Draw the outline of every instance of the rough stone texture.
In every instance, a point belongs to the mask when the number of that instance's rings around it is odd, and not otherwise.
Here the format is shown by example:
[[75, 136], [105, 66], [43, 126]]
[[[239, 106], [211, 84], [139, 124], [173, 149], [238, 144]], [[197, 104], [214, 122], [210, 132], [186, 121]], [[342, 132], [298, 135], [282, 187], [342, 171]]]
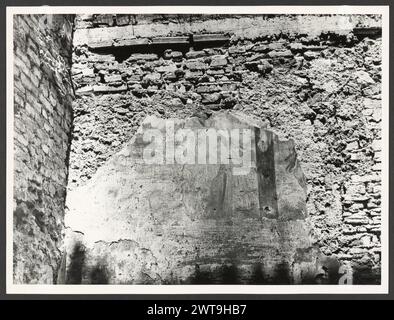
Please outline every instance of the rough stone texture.
[[253, 16], [232, 18], [196, 16], [186, 17], [187, 22], [176, 16], [126, 16], [121, 17], [77, 16], [72, 75], [79, 96], [74, 104], [75, 114], [75, 130], [72, 144], [69, 185], [71, 190], [86, 183], [96, 171], [131, 138], [145, 116], [155, 114], [165, 118], [182, 118], [196, 115], [203, 119], [220, 109], [234, 109], [266, 120], [268, 126], [283, 138], [293, 139], [307, 182], [307, 207], [314, 240], [324, 254], [337, 257], [354, 268], [357, 283], [379, 283], [380, 253], [381, 70], [380, 16]]
[[61, 247], [64, 225], [63, 221], [68, 169], [68, 156], [72, 118], [72, 107], [73, 92], [70, 75], [71, 59], [72, 17], [56, 15], [15, 15], [14, 20], [14, 191], [14, 236], [13, 240], [14, 248], [13, 271], [14, 283], [31, 283], [50, 284], [55, 283], [61, 255]]
[[[187, 120], [169, 119], [174, 122], [175, 137], [170, 138], [165, 120], [149, 116], [131, 140], [127, 143], [100, 168], [86, 185], [76, 188], [68, 194], [66, 225], [71, 230], [67, 244], [67, 282], [95, 283], [99, 280], [109, 283], [241, 283], [253, 283], [258, 275], [260, 283], [303, 283], [313, 281], [322, 271], [323, 256], [317, 250], [312, 248], [306, 219], [306, 187], [305, 178], [297, 160], [293, 141], [279, 141], [277, 135], [263, 128], [263, 122], [232, 112], [220, 112], [205, 121], [193, 116]], [[251, 130], [248, 149], [244, 136], [240, 142], [242, 153], [250, 151], [252, 162], [242, 168], [230, 163], [204, 164], [197, 161], [201, 144], [196, 148], [198, 134], [209, 129], [223, 130], [217, 132], [225, 144], [232, 129]], [[175, 139], [176, 150], [187, 149], [192, 152], [191, 163], [180, 163], [177, 157], [169, 163], [167, 144]], [[162, 151], [167, 160], [160, 164], [147, 164], [144, 151], [156, 143], [164, 146]], [[163, 141], [150, 143], [143, 138], [144, 131], [157, 128], [162, 134]], [[178, 129], [191, 129], [196, 139], [179, 141], [176, 137]], [[223, 159], [223, 154], [219, 147], [218, 158]]]

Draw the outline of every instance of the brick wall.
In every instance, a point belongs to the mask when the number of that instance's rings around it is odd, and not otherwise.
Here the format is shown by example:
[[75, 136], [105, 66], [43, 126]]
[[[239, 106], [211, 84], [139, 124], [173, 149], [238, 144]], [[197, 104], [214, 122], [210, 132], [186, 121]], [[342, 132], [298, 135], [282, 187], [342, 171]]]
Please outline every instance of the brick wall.
[[61, 257], [61, 247], [64, 225], [64, 207], [68, 170], [69, 141], [72, 123], [72, 108], [73, 90], [70, 75], [73, 16], [51, 15], [15, 15], [14, 20], [14, 176], [14, 261], [14, 283], [34, 283], [47, 284], [56, 283], [56, 277]]
[[221, 109], [239, 110], [263, 119], [271, 129], [284, 138], [293, 138], [308, 185], [307, 205], [313, 240], [324, 254], [336, 257], [355, 268], [358, 283], [373, 282], [372, 274], [379, 275], [380, 259], [381, 66], [380, 18], [376, 16], [260, 16], [233, 17], [217, 16], [192, 16], [80, 15], [76, 20], [72, 73], [77, 95], [74, 105], [75, 126], [71, 150], [69, 187], [73, 189], [89, 180], [100, 167], [131, 138], [146, 115], [156, 114], [162, 117], [186, 117], [197, 115], [204, 118]]

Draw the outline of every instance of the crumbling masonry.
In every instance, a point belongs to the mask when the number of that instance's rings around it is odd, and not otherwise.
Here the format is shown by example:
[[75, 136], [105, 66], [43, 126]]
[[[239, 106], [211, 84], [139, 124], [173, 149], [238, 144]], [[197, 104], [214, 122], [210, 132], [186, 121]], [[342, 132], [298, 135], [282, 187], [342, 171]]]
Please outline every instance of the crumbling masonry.
[[[160, 283], [160, 276], [154, 279], [143, 272], [133, 278], [114, 276], [114, 270], [104, 263], [98, 269], [86, 271], [83, 262], [89, 260], [83, 242], [72, 252], [65, 252], [64, 239], [66, 229], [64, 222], [66, 195], [86, 185], [131, 139], [144, 119], [150, 115], [166, 118], [184, 118], [196, 117], [204, 121], [225, 110], [239, 112], [262, 120], [265, 126], [283, 139], [292, 139], [306, 180], [306, 223], [311, 231], [309, 239], [326, 259], [332, 258], [345, 265], [351, 265], [354, 271], [354, 283], [380, 283], [381, 108], [381, 21], [379, 16], [245, 15], [241, 16], [167, 15], [96, 15], [60, 16], [23, 15], [14, 17], [14, 72], [15, 78], [14, 101], [15, 126], [14, 233], [14, 283]], [[119, 238], [114, 245], [131, 250], [135, 243]], [[105, 254], [113, 243], [101, 242], [95, 250]], [[71, 259], [77, 274], [65, 275], [65, 269]], [[225, 274], [235, 275], [231, 264]], [[305, 251], [293, 259], [303, 261]]]

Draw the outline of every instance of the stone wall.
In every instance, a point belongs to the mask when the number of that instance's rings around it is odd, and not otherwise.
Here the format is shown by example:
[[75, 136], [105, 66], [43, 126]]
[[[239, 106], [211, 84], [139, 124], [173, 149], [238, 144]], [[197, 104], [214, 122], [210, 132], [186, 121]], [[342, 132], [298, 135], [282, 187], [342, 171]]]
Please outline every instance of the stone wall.
[[14, 28], [14, 200], [14, 261], [14, 283], [32, 283], [49, 284], [56, 283], [56, 277], [61, 257], [61, 248], [64, 226], [64, 208], [68, 170], [69, 145], [72, 122], [72, 109], [73, 89], [70, 75], [71, 63], [72, 29], [73, 17], [58, 15], [14, 15]]
[[381, 58], [380, 20], [379, 16], [214, 16], [191, 16], [77, 15], [74, 43], [72, 74], [77, 96], [74, 105], [74, 131], [71, 149], [69, 189], [73, 189], [88, 182], [98, 169], [132, 137], [142, 120], [148, 115], [155, 114], [164, 118], [185, 118], [193, 115], [205, 119], [218, 110], [231, 109], [255, 116], [265, 121], [268, 127], [283, 138], [293, 139], [308, 186], [307, 208], [312, 232], [311, 237], [325, 255], [335, 257], [355, 268], [355, 283], [370, 283], [379, 280], [380, 256]]

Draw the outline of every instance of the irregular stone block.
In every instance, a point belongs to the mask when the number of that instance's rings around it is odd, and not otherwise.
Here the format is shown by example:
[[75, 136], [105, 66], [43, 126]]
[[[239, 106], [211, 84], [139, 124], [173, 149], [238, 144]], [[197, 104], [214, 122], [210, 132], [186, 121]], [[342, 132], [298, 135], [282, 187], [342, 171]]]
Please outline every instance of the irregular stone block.
[[175, 64], [173, 64], [169, 65], [161, 66], [157, 68], [156, 67], [156, 71], [160, 73], [174, 72], [178, 69], [177, 68]]
[[251, 49], [256, 52], [266, 53], [270, 51], [270, 49], [268, 45], [262, 44], [260, 44], [255, 46]]
[[223, 67], [227, 65], [227, 58], [224, 56], [213, 56], [210, 65], [210, 67], [214, 68], [218, 68]]
[[221, 96], [219, 93], [214, 93], [210, 94], [206, 94], [202, 95], [203, 99], [202, 98], [202, 103], [206, 104], [204, 103], [210, 104], [218, 102], [220, 100]]
[[245, 46], [238, 46], [236, 47], [230, 47], [228, 50], [230, 55], [238, 54], [242, 54], [246, 52], [246, 50]]
[[365, 85], [374, 84], [375, 82], [368, 73], [368, 72], [361, 70], [357, 71], [354, 74], [357, 80], [357, 82], [363, 85]]
[[373, 113], [372, 116], [372, 120], [375, 122], [380, 122], [382, 118], [382, 109], [380, 108], [376, 108]]
[[210, 69], [212, 70], [207, 70], [206, 74], [207, 73], [209, 75], [224, 75], [225, 73], [226, 72], [222, 69], [212, 69], [214, 70]]
[[196, 70], [203, 70], [208, 69], [208, 65], [202, 61], [200, 60], [188, 60], [185, 65], [186, 67], [187, 68], [193, 71]]
[[265, 57], [265, 55], [263, 54], [254, 54], [256, 55], [252, 55], [252, 56], [247, 58], [246, 60], [247, 64], [249, 62], [253, 62], [258, 61]]
[[238, 85], [237, 83], [231, 82], [219, 82], [217, 83], [220, 87], [220, 90], [225, 91], [235, 91], [237, 89]]
[[88, 60], [92, 62], [115, 62], [115, 56], [111, 54], [97, 54], [89, 53]]
[[190, 51], [186, 53], [186, 58], [189, 59], [194, 59], [206, 56], [207, 54], [203, 51]]
[[109, 83], [116, 82], [121, 82], [122, 80], [122, 79], [121, 75], [106, 75], [104, 78], [105, 82]]
[[125, 91], [127, 90], [127, 86], [125, 85], [118, 86], [102, 85], [94, 85], [93, 88], [94, 93], [113, 93]]
[[280, 42], [274, 42], [269, 44], [268, 45], [268, 49], [271, 50], [276, 51], [280, 51], [284, 50], [284, 43]]
[[284, 50], [282, 51], [271, 51], [268, 53], [269, 57], [274, 58], [289, 58], [293, 56], [292, 52], [289, 50]]
[[312, 60], [317, 58], [321, 55], [320, 54], [319, 52], [309, 51], [305, 51], [303, 55], [306, 60]]
[[193, 71], [187, 70], [185, 74], [185, 79], [194, 81], [199, 79], [202, 75], [203, 77], [203, 72], [201, 70]]
[[358, 141], [353, 141], [349, 143], [348, 143], [346, 147], [346, 150], [351, 151], [359, 149], [359, 146]]
[[154, 72], [156, 73], [151, 73], [144, 76], [142, 80], [142, 83], [145, 84], [154, 84], [152, 85], [159, 84], [161, 81], [161, 77], [160, 73], [158, 73]]
[[92, 68], [85, 68], [80, 71], [82, 71], [82, 75], [85, 76], [89, 76], [94, 75], [94, 69]]
[[307, 45], [302, 49], [309, 51], [319, 51], [323, 50], [327, 48], [327, 46], [319, 45]]
[[82, 95], [89, 94], [93, 92], [93, 87], [91, 86], [84, 86], [84, 87], [77, 89], [76, 92], [77, 95]]
[[381, 171], [382, 169], [382, 165], [381, 163], [377, 163], [373, 165], [372, 168], [373, 171]]
[[164, 58], [167, 59], [173, 59], [175, 61], [182, 61], [183, 56], [182, 52], [177, 51], [167, 50], [164, 54]]
[[263, 74], [266, 74], [272, 71], [273, 69], [273, 67], [267, 60], [263, 59], [264, 60], [260, 60], [260, 62], [257, 66], [258, 71]]
[[291, 43], [289, 46], [290, 50], [297, 52], [299, 52], [303, 51], [304, 47], [302, 43]]
[[203, 84], [205, 85], [200, 85], [196, 88], [196, 92], [199, 93], [204, 93], [215, 92], [220, 91], [220, 87], [218, 85], [214, 84]]
[[353, 216], [348, 217], [344, 219], [344, 222], [349, 224], [352, 225], [366, 225], [369, 223], [369, 219], [367, 217], [359, 216], [358, 214], [354, 214]]

